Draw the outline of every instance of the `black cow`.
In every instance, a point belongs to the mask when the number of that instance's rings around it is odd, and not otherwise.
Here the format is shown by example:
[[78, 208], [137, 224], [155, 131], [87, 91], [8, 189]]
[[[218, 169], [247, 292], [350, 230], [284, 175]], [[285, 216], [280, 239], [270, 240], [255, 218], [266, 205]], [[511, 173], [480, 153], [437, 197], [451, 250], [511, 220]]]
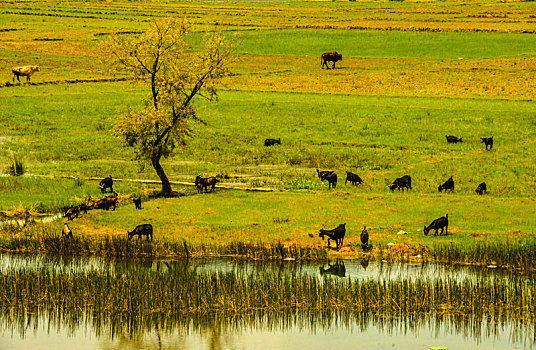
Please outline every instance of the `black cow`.
[[482, 195], [485, 191], [487, 194], [487, 187], [485, 182], [484, 182], [480, 184], [479, 184], [475, 191], [477, 194]]
[[335, 188], [337, 184], [337, 175], [336, 173], [332, 173], [325, 176], [324, 179], [328, 181], [328, 189]]
[[463, 141], [461, 137], [459, 138], [455, 136], [446, 136], [447, 143], [463, 143]]
[[454, 182], [452, 176], [445, 182], [445, 183], [437, 187], [439, 192], [444, 191], [450, 190], [452, 193], [454, 189]]
[[356, 174], [346, 171], [347, 175], [346, 179], [345, 184], [349, 181], [350, 181], [352, 185], [362, 184], [363, 182], [363, 180]]
[[107, 189], [109, 188], [111, 193], [114, 193], [113, 188], [113, 180], [111, 176], [110, 176], [101, 180], [99, 184], [99, 187], [102, 193], [106, 193]]
[[342, 248], [344, 237], [346, 232], [346, 228], [345, 227], [346, 223], [344, 223], [331, 230], [327, 230], [321, 229], [319, 232], [319, 238], [320, 236], [324, 240], [324, 236], [328, 236], [328, 249], [330, 245], [330, 240], [334, 240], [336, 243], [336, 249], [339, 250], [341, 246]]
[[483, 143], [485, 144], [486, 150], [488, 150], [488, 145], [490, 151], [493, 147], [493, 136], [491, 137], [480, 137]]
[[80, 212], [80, 207], [78, 206], [74, 206], [76, 207], [70, 206], [66, 211], [64, 215], [68, 220], [68, 221], [72, 220], [78, 216]]
[[151, 241], [153, 240], [153, 228], [151, 224], [141, 224], [136, 227], [133, 231], [129, 232], [127, 230], [128, 239], [131, 240], [133, 236], [138, 235], [138, 240], [141, 239], [142, 235], [147, 237], [147, 241], [149, 241], [149, 236]]
[[363, 230], [362, 230], [360, 238], [361, 240], [363, 250], [367, 250], [368, 248], [369, 235], [365, 225]]
[[326, 180], [327, 180], [329, 184], [329, 188], [335, 188], [337, 183], [337, 176], [334, 171], [320, 171], [317, 169], [316, 169], [318, 176], [322, 182]]
[[281, 145], [281, 141], [280, 138], [276, 139], [271, 139], [267, 138], [269, 139], [265, 139], [264, 144], [264, 146], [272, 146], [277, 144]]
[[138, 209], [142, 209], [141, 204], [141, 197], [139, 198], [133, 198], [133, 203], [135, 204], [135, 208]]
[[398, 188], [400, 190], [404, 190], [404, 188], [411, 189], [412, 189], [411, 182], [411, 177], [408, 175], [403, 176], [403, 177], [395, 179], [392, 184], [388, 186], [391, 191], [393, 191]]
[[448, 233], [448, 214], [445, 215], [447, 216], [441, 217], [433, 221], [429, 226], [425, 226], [424, 229], [424, 235], [428, 235], [429, 231], [433, 229], [434, 231], [435, 229], [435, 234], [433, 235], [437, 235], [439, 229], [441, 229], [440, 235], [442, 235], [444, 230], [446, 236]]
[[328, 61], [333, 62], [333, 64], [331, 68], [335, 69], [335, 63], [340, 60], [342, 60], [342, 55], [337, 52], [326, 52], [321, 55], [321, 66], [323, 70], [324, 66], [328, 69], [329, 69], [329, 67], [327, 63]]
[[334, 173], [334, 171], [319, 171], [317, 168], [316, 170], [317, 174], [321, 181], [324, 181], [325, 180], [325, 176], [329, 175], [330, 174]]
[[204, 179], [200, 176], [196, 176], [195, 182], [194, 183], [198, 191], [198, 193], [202, 192], [204, 185]]
[[84, 212], [84, 214], [87, 214], [87, 211], [91, 208], [85, 203], [83, 203], [78, 205], [79, 210]]

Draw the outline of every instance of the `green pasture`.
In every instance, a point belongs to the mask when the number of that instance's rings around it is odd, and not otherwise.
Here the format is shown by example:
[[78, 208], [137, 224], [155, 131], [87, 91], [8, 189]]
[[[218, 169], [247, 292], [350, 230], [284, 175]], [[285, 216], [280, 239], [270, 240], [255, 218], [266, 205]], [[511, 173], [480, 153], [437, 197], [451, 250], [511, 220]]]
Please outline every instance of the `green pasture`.
[[[500, 240], [533, 238], [536, 189], [536, 112], [534, 90], [536, 46], [533, 34], [519, 32], [531, 29], [531, 3], [507, 3], [440, 1], [427, 3], [382, 1], [352, 2], [157, 2], [79, 2], [61, 3], [44, 1], [33, 7], [10, 1], [0, 12], [0, 26], [17, 30], [0, 32], [0, 83], [11, 81], [11, 66], [39, 63], [42, 68], [31, 78], [37, 85], [0, 86], [0, 172], [4, 174], [13, 154], [24, 163], [28, 177], [0, 177], [0, 212], [21, 209], [51, 212], [101, 195], [96, 181], [83, 178], [111, 176], [117, 179], [157, 179], [151, 168], [141, 168], [111, 132], [115, 118], [129, 109], [143, 106], [146, 88], [123, 82], [65, 82], [73, 79], [123, 78], [109, 73], [101, 43], [112, 33], [135, 32], [147, 27], [151, 17], [173, 14], [189, 14], [193, 20], [192, 51], [200, 47], [206, 30], [221, 29], [236, 40], [235, 57], [231, 65], [232, 75], [223, 79], [218, 102], [196, 101], [198, 116], [208, 124], [194, 124], [195, 135], [163, 165], [172, 181], [193, 182], [196, 175], [218, 176], [224, 186], [271, 187], [279, 192], [259, 193], [217, 189], [215, 194], [199, 195], [190, 187], [174, 187], [186, 197], [145, 201], [143, 211], [136, 211], [127, 198], [116, 212], [94, 211], [73, 223], [77, 232], [119, 234], [145, 221], [155, 224], [158, 239], [224, 242], [232, 241], [257, 242], [286, 241], [309, 245], [318, 244], [317, 229], [347, 222], [353, 245], [363, 225], [371, 227], [373, 238], [379, 243], [398, 242], [429, 244], [453, 241], [464, 244], [476, 239]], [[452, 236], [426, 238], [417, 230], [448, 211], [452, 224]], [[411, 174], [414, 188], [410, 193], [391, 193], [387, 187], [395, 178]], [[335, 70], [320, 70], [320, 53], [335, 50], [344, 53]], [[118, 181], [114, 188], [123, 197], [158, 187]], [[340, 179], [336, 189], [330, 190], [317, 178], [315, 169], [336, 171]], [[347, 170], [359, 174], [366, 183], [357, 187], [343, 184]], [[455, 193], [439, 194], [436, 188], [453, 175]], [[486, 151], [479, 137], [494, 136], [494, 150]], [[487, 182], [489, 194], [478, 196], [473, 191], [480, 182]], [[264, 138], [281, 138], [282, 146], [263, 147]], [[463, 137], [464, 143], [447, 145], [445, 135]], [[32, 177], [32, 175], [73, 176], [79, 180]], [[510, 22], [498, 17], [507, 11]], [[395, 235], [400, 229], [410, 233], [403, 236]]]
[[[143, 201], [141, 210], [136, 210], [130, 201], [125, 201], [114, 211], [90, 211], [69, 224], [75, 235], [94, 237], [100, 235], [124, 236], [140, 223], [152, 223], [155, 240], [161, 242], [177, 242], [186, 241], [189, 245], [198, 246], [205, 244], [219, 246], [240, 242], [250, 244], [279, 242], [304, 246], [318, 246], [327, 245], [317, 236], [320, 228], [330, 229], [346, 222], [347, 232], [345, 239], [346, 245], [354, 249], [360, 247], [359, 234], [366, 224], [372, 245], [385, 246], [389, 243], [421, 244], [426, 246], [449, 243], [467, 247], [478, 243], [519, 244], [533, 240], [534, 234], [536, 207], [532, 199], [503, 197], [503, 200], [468, 194], [462, 194], [378, 193], [370, 193], [347, 188], [331, 191], [300, 191], [261, 193], [221, 190], [211, 193], [198, 195], [192, 188], [183, 188], [184, 197]], [[423, 227], [435, 219], [448, 213], [449, 217], [448, 235], [438, 236], [424, 236]], [[60, 233], [62, 223], [49, 223], [45, 232]], [[404, 230], [407, 234], [398, 234]]]
[[[320, 63], [320, 52], [333, 51], [343, 52], [343, 65], [345, 56], [379, 58], [383, 57], [396, 58], [429, 58], [445, 60], [457, 59], [461, 57], [467, 59], [498, 57], [518, 57], [526, 54], [534, 56], [536, 47], [533, 38], [529, 35], [515, 35], [504, 33], [459, 33], [445, 32], [441, 33], [385, 31], [296, 29], [279, 30], [245, 31], [239, 34], [239, 44], [238, 52], [256, 55], [307, 55], [317, 57]], [[258, 45], [259, 41], [266, 44]]]
[[[322, 188], [316, 176], [315, 168], [336, 170], [343, 182], [346, 171], [356, 172], [365, 179], [367, 190], [382, 192], [394, 178], [407, 174], [414, 178], [415, 192], [434, 193], [439, 184], [453, 175], [458, 190], [470, 194], [481, 181], [488, 183], [492, 195], [530, 196], [535, 194], [533, 154], [536, 146], [533, 141], [536, 135], [535, 114], [532, 102], [492, 100], [368, 97], [364, 96], [262, 92], [223, 91], [217, 103], [199, 102], [199, 116], [208, 123], [195, 125], [195, 137], [168, 162], [169, 175], [176, 180], [193, 179], [197, 174], [212, 175], [256, 175], [255, 184], [287, 189]], [[5, 89], [9, 97], [0, 101], [0, 127], [4, 130], [2, 156], [6, 168], [12, 151], [23, 159], [28, 173], [63, 175], [80, 177], [112, 175], [116, 177], [139, 178], [155, 178], [150, 168], [142, 171], [111, 132], [115, 116], [130, 107], [135, 108], [140, 105], [141, 90], [129, 88], [123, 83], [109, 84], [81, 84], [35, 87]], [[493, 151], [485, 151], [479, 136], [494, 136], [495, 144]], [[282, 145], [268, 148], [263, 146], [264, 138], [282, 138]], [[446, 134], [461, 136], [465, 142], [458, 144], [446, 144]], [[14, 109], [12, 101], [21, 101]]]

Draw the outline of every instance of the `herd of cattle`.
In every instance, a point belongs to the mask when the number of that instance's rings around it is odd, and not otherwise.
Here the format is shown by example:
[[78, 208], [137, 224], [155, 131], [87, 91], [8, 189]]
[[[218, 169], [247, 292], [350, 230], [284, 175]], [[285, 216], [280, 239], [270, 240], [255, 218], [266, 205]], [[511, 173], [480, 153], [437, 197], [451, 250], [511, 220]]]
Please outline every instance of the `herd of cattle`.
[[[96, 201], [67, 208], [64, 215], [68, 220], [72, 220], [82, 212], [87, 213], [88, 210], [96, 209], [115, 210], [117, 204], [118, 196], [113, 190], [113, 178], [109, 176], [100, 181], [99, 188], [104, 195], [109, 188], [111, 195]], [[342, 247], [346, 231], [346, 222], [331, 230], [320, 229], [319, 236], [323, 240], [326, 235], [328, 237], [327, 244], [330, 248], [330, 240], [335, 241], [337, 251]], [[424, 227], [424, 234], [428, 235], [430, 231], [434, 230], [436, 235], [448, 234], [448, 213], [446, 215], [435, 220], [429, 225]], [[127, 231], [128, 240], [137, 235], [139, 240], [143, 236], [152, 241], [153, 235], [153, 228], [151, 224], [142, 224], [135, 227], [133, 231]], [[200, 194], [203, 190], [213, 192], [219, 180], [215, 177], [204, 178], [198, 175], [194, 183]], [[20, 83], [19, 76], [26, 76], [28, 83], [33, 72], [40, 71], [38, 64], [37, 66], [12, 67], [13, 83], [16, 77]], [[332, 63], [331, 69], [335, 69], [335, 64], [342, 59], [342, 55], [337, 52], [326, 52], [321, 55], [321, 68], [330, 69], [328, 62]], [[397, 189], [402, 190], [412, 190], [411, 178], [408, 174], [396, 179], [388, 186], [391, 191]], [[337, 174], [333, 171], [316, 169], [317, 174], [321, 181], [328, 181], [328, 189], [335, 188], [337, 184]], [[364, 183], [360, 176], [347, 170], [345, 184], [350, 182], [353, 186]], [[360, 237], [363, 251], [371, 249], [369, 245], [369, 235], [365, 225]], [[438, 191], [454, 191], [454, 181], [452, 176], [438, 187]], [[486, 150], [493, 148], [493, 137], [481, 137], [481, 141], [485, 144]], [[263, 146], [281, 145], [281, 139], [267, 138]], [[462, 137], [446, 135], [447, 143], [463, 143]], [[486, 183], [482, 182], [474, 191], [480, 195], [487, 191]], [[66, 222], [62, 232], [64, 237], [72, 237], [72, 231]], [[136, 209], [141, 209], [141, 198], [133, 198]]]
[[[330, 247], [330, 241], [333, 240], [336, 244], [337, 251], [342, 247], [346, 230], [345, 223], [331, 230], [320, 229], [319, 235], [323, 240], [326, 235], [328, 238], [328, 247]], [[448, 234], [448, 214], [435, 220], [429, 225], [424, 227], [424, 235], [428, 235], [431, 230], [435, 230], [434, 235]], [[405, 189], [412, 190], [411, 176], [406, 175], [394, 180], [388, 187], [392, 191], [398, 189], [403, 191]], [[337, 184], [337, 174], [333, 171], [316, 169], [317, 174], [321, 181], [328, 181], [328, 189], [335, 188]], [[353, 185], [356, 185], [364, 183], [360, 176], [351, 172], [347, 171], [345, 185], [349, 182]], [[452, 176], [442, 184], [438, 186], [438, 192], [448, 191], [454, 192], [454, 181]], [[361, 234], [362, 247], [364, 251], [370, 249], [368, 242], [369, 237], [368, 232], [365, 227]], [[493, 148], [493, 137], [481, 137], [481, 141], [485, 144], [486, 150]], [[481, 182], [474, 191], [480, 196], [487, 191], [487, 186], [485, 182]], [[447, 143], [458, 143], [463, 142], [462, 137], [450, 136], [446, 135]], [[265, 142], [265, 145], [272, 145]], [[278, 144], [281, 144], [280, 138]]]
[[[64, 215], [68, 220], [72, 220], [78, 216], [81, 212], [87, 213], [88, 210], [96, 209], [115, 210], [117, 204], [118, 196], [113, 189], [113, 180], [110, 175], [100, 181], [99, 188], [104, 195], [109, 192], [113, 194], [99, 200], [81, 204], [77, 206], [67, 208]], [[328, 238], [327, 243], [329, 248], [331, 239], [335, 242], [337, 251], [341, 248], [343, 244], [346, 231], [346, 222], [331, 230], [320, 229], [319, 235], [323, 240], [326, 235]], [[436, 235], [448, 234], [448, 213], [446, 215], [435, 220], [429, 225], [424, 227], [424, 234], [428, 235], [431, 230], [434, 230]], [[206, 192], [213, 192], [219, 180], [215, 177], [204, 178], [200, 176], [196, 176], [194, 183], [199, 193]], [[153, 235], [153, 228], [151, 224], [140, 224], [132, 231], [127, 231], [128, 240], [137, 235], [139, 240], [143, 236], [152, 241]], [[405, 189], [412, 190], [412, 181], [411, 176], [406, 175], [394, 180], [388, 187], [392, 191], [398, 189], [403, 191]], [[317, 175], [321, 181], [328, 181], [328, 189], [335, 188], [337, 184], [337, 174], [333, 171], [316, 169]], [[345, 185], [349, 182], [355, 186], [364, 183], [363, 179], [357, 174], [347, 171]], [[448, 180], [438, 186], [438, 192], [454, 191], [454, 181], [452, 175]], [[362, 250], [366, 251], [371, 249], [368, 243], [369, 239], [369, 235], [365, 225], [361, 235]], [[493, 148], [493, 137], [486, 138], [480, 137], [487, 150]], [[281, 145], [281, 139], [270, 139], [265, 139], [264, 146]], [[448, 143], [458, 143], [463, 142], [462, 137], [450, 136], [446, 135], [446, 139]], [[62, 233], [64, 237], [72, 237], [72, 231], [66, 222], [65, 222]], [[476, 189], [475, 192], [480, 195], [487, 191], [486, 183], [482, 182]], [[141, 209], [141, 198], [133, 198], [136, 209]]]

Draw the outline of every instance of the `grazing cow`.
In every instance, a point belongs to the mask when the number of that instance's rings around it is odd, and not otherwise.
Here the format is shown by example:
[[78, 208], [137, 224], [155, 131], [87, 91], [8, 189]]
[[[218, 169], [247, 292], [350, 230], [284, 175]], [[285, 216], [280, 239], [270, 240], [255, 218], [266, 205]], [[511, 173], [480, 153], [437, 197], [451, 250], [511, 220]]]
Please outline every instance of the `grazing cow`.
[[75, 207], [71, 206], [66, 211], [64, 215], [64, 217], [68, 219], [68, 221], [72, 220], [78, 216], [80, 212], [80, 207], [78, 206]]
[[480, 184], [479, 184], [475, 191], [477, 194], [482, 195], [485, 191], [487, 194], [487, 187], [485, 182], [484, 182]]
[[448, 143], [463, 143], [463, 141], [461, 137], [459, 138], [455, 136], [446, 136], [447, 142]]
[[34, 65], [36, 66], [17, 66], [12, 68], [13, 78], [13, 83], [15, 79], [16, 76], [18, 82], [20, 82], [19, 76], [26, 76], [27, 78], [27, 82], [30, 82], [30, 78], [33, 73], [37, 71], [41, 71], [38, 65]]
[[352, 185], [362, 184], [363, 182], [363, 180], [356, 174], [346, 171], [347, 175], [346, 179], [345, 184], [349, 181], [350, 181]]
[[200, 176], [196, 176], [195, 184], [198, 190], [198, 193], [202, 192], [203, 188], [204, 189], [207, 194], [209, 185], [211, 188], [210, 192], [214, 192], [216, 184], [220, 181], [215, 177], [203, 178]]
[[316, 169], [318, 176], [322, 182], [323, 181], [324, 181], [326, 176], [330, 174], [332, 174], [335, 172], [333, 171], [320, 171], [317, 169]]
[[488, 150], [488, 145], [490, 151], [493, 147], [493, 136], [491, 137], [480, 137], [483, 143], [485, 144], [486, 150]]
[[395, 179], [392, 184], [388, 186], [391, 191], [393, 191], [398, 188], [400, 190], [404, 190], [404, 188], [411, 189], [412, 189], [411, 182], [411, 177], [408, 175], [403, 176], [403, 177]]
[[141, 204], [141, 198], [133, 198], [133, 203], [135, 204], [135, 208], [138, 209], [142, 209]]
[[73, 236], [72, 231], [67, 223], [64, 223], [62, 231], [62, 237], [65, 238], [72, 238]]
[[331, 190], [332, 186], [334, 188], [336, 187], [337, 181], [337, 176], [334, 171], [319, 171], [317, 168], [316, 170], [319, 177], [322, 182], [326, 180], [328, 181], [328, 185]]
[[281, 141], [280, 138], [276, 139], [271, 139], [267, 138], [269, 139], [265, 139], [264, 144], [264, 146], [272, 146], [277, 144], [281, 145]]
[[363, 230], [362, 230], [360, 238], [361, 240], [363, 250], [367, 250], [368, 246], [369, 236], [367, 229], [366, 231], [366, 227], [365, 225]]
[[429, 226], [425, 226], [424, 229], [424, 234], [427, 236], [430, 230], [435, 230], [435, 234], [433, 235], [437, 235], [439, 229], [441, 229], [440, 235], [442, 235], [444, 230], [446, 236], [448, 233], [448, 214], [445, 215], [447, 216], [441, 217], [433, 221]]
[[327, 175], [326, 175], [324, 179], [328, 181], [328, 189], [335, 188], [337, 184], [337, 175], [336, 173], [332, 173]]
[[99, 187], [102, 193], [106, 193], [107, 189], [109, 188], [111, 193], [114, 193], [113, 188], [113, 180], [111, 176], [110, 176], [101, 180], [99, 184]]
[[346, 228], [345, 227], [346, 223], [344, 223], [331, 230], [326, 230], [322, 229], [319, 231], [319, 235], [322, 239], [323, 241], [324, 237], [324, 236], [328, 236], [328, 249], [330, 246], [330, 240], [334, 240], [336, 243], [336, 249], [339, 250], [341, 246], [342, 248], [344, 237], [346, 232]]
[[104, 198], [99, 200], [91, 205], [90, 209], [100, 209], [109, 210], [112, 206], [114, 211], [115, 211], [117, 203], [118, 197], [117, 195], [116, 195], [112, 196], [108, 196]]
[[78, 205], [79, 211], [83, 211], [85, 215], [86, 213], [87, 215], [87, 211], [91, 208], [85, 203], [81, 203], [83, 204]]
[[321, 55], [321, 66], [323, 70], [324, 66], [328, 69], [329, 69], [329, 67], [327, 63], [328, 61], [333, 62], [333, 64], [331, 68], [334, 69], [335, 67], [335, 63], [340, 60], [342, 60], [342, 55], [337, 52], [326, 52]]
[[128, 239], [131, 240], [133, 236], [138, 235], [138, 241], [142, 236], [146, 236], [148, 242], [150, 237], [150, 241], [154, 240], [153, 239], [153, 228], [151, 224], [141, 224], [136, 227], [133, 231], [129, 232], [127, 230]]
[[445, 182], [445, 183], [437, 187], [439, 192], [444, 191], [450, 190], [452, 193], [454, 189], [454, 182], [452, 176]]
[[216, 184], [220, 181], [215, 177], [210, 177], [206, 179], [205, 180], [205, 185], [204, 183], [205, 192], [208, 192], [208, 188], [210, 185], [211, 189], [210, 192], [214, 192]]
[[342, 260], [338, 260], [333, 264], [332, 264], [328, 262], [328, 266], [326, 269], [323, 264], [319, 269], [321, 275], [328, 274], [340, 277], [345, 277], [346, 269], [343, 261]]
[[202, 192], [204, 185], [204, 179], [200, 176], [196, 176], [195, 182], [194, 183], [197, 188], [198, 192], [198, 193]]

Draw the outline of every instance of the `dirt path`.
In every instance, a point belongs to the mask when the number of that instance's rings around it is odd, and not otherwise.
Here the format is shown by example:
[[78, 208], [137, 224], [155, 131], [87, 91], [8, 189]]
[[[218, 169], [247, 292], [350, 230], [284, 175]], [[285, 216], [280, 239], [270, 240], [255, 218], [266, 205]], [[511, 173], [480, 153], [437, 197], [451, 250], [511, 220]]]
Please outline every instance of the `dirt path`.
[[22, 86], [27, 86], [50, 85], [70, 84], [87, 83], [99, 83], [118, 82], [127, 81], [127, 78], [94, 78], [92, 79], [82, 79], [66, 80], [46, 81], [34, 83], [35, 82], [21, 82], [13, 83], [8, 81], [7, 83], [0, 84], [0, 88]]
[[[244, 184], [238, 183], [228, 183], [224, 185], [216, 185], [216, 188], [224, 189], [241, 190], [247, 191], [266, 192], [272, 192], [283, 191], [283, 190], [264, 187], [248, 187]], [[57, 176], [51, 175], [47, 175], [31, 174], [30, 176], [45, 178], [58, 179], [73, 179], [93, 181], [98, 181], [102, 180], [102, 177], [77, 177], [65, 175]], [[129, 179], [113, 178], [113, 182], [130, 182], [150, 184], [161, 184], [160, 180], [134, 179]], [[169, 181], [172, 185], [195, 186], [194, 182], [176, 181]]]

